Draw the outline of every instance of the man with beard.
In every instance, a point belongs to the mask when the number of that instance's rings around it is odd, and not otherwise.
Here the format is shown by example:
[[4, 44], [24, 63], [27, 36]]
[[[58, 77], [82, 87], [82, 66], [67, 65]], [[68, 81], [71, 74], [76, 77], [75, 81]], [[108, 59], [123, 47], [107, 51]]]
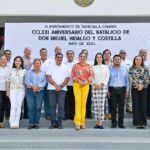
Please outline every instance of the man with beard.
[[116, 128], [117, 125], [116, 114], [117, 105], [119, 110], [118, 119], [118, 127], [121, 128], [125, 128], [123, 120], [124, 118], [124, 111], [125, 97], [128, 95], [129, 91], [129, 86], [128, 73], [126, 69], [127, 68], [121, 67], [121, 59], [120, 55], [114, 55], [113, 60], [113, 65], [110, 69], [109, 89], [108, 96], [111, 97], [112, 105], [112, 124], [111, 128]]

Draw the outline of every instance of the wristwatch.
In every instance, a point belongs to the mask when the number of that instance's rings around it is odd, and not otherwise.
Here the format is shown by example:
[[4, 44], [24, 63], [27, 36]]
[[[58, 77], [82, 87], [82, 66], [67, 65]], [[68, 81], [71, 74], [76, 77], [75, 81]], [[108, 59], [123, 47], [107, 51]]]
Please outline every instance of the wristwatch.
[[60, 85], [61, 88], [65, 87], [61, 85]]

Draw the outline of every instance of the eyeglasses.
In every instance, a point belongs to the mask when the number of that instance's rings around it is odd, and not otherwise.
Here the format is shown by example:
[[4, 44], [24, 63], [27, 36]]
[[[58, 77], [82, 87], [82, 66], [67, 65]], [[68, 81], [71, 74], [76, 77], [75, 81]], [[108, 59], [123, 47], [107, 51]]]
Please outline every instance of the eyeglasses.
[[62, 59], [64, 57], [55, 57], [58, 58]]
[[127, 54], [125, 52], [121, 52], [120, 54]]
[[5, 53], [5, 55], [11, 55], [11, 53]]

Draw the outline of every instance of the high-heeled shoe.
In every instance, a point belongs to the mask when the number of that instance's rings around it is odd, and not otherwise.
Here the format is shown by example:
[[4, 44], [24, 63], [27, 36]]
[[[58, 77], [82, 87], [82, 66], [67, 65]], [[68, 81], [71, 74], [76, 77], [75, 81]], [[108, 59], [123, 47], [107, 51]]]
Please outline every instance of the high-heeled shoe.
[[80, 125], [76, 125], [76, 130], [80, 130]]

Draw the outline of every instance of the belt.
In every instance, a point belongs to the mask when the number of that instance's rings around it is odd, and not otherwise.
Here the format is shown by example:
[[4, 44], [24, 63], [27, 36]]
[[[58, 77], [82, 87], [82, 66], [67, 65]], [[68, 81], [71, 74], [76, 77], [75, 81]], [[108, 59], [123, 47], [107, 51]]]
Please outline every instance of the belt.
[[127, 88], [124, 86], [120, 87], [116, 87], [110, 86], [110, 88], [117, 89]]

